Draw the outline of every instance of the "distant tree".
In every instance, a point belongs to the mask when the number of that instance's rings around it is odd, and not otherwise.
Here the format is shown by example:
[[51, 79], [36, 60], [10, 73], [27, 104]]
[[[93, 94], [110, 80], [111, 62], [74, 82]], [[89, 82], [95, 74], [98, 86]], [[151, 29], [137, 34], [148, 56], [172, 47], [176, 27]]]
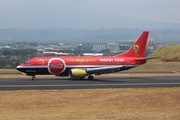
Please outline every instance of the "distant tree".
[[105, 49], [100, 52], [102, 52], [104, 56], [110, 56], [114, 54], [108, 49]]
[[4, 49], [3, 54], [5, 56], [9, 55], [8, 56], [14, 55], [14, 51], [11, 49]]

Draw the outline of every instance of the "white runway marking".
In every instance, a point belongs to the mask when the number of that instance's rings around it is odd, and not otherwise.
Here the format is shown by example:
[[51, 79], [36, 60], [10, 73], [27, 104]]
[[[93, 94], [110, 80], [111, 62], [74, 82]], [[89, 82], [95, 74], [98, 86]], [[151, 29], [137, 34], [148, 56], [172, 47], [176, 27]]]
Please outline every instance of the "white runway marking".
[[136, 86], [140, 85], [138, 86], [153, 85], [180, 85], [180, 83], [132, 83], [128, 84], [80, 84], [66, 85], [0, 85], [1, 89], [3, 87], [64, 87], [62, 86], [67, 87], [69, 86], [70, 87], [76, 87], [77, 85], [77, 87], [92, 86]]

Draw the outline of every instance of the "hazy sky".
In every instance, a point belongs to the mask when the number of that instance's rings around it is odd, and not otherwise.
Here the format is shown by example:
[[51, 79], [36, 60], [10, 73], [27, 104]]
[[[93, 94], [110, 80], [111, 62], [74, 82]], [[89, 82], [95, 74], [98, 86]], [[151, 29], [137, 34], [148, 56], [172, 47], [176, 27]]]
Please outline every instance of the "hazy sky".
[[139, 22], [146, 20], [150, 21], [159, 22], [180, 23], [180, 0], [0, 0], [0, 28], [36, 28], [41, 29], [62, 28], [85, 29], [92, 29], [107, 28], [105, 29], [113, 28], [124, 27], [128, 26], [129, 27], [134, 25]]

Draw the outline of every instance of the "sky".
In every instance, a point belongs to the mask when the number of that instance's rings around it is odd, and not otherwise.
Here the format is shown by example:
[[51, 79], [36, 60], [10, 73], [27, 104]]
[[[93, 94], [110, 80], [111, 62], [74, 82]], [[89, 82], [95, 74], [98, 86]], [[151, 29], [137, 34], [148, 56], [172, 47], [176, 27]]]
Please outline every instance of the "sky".
[[[7, 28], [12, 28], [35, 29], [46, 29], [59, 28], [82, 29], [98, 29], [103, 28], [107, 29], [116, 28], [142, 28], [159, 25], [159, 23], [167, 23], [171, 26], [171, 24], [180, 24], [180, 0], [0, 0], [0, 29]], [[165, 24], [160, 24], [161, 27]]]

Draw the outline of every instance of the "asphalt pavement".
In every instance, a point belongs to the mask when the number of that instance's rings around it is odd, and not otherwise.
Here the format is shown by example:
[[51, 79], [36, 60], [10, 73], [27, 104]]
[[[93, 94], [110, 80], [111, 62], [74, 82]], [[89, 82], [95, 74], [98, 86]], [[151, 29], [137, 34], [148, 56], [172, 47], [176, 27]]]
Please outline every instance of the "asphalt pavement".
[[58, 77], [38, 78], [38, 76], [36, 80], [32, 81], [30, 76], [30, 78], [0, 78], [0, 90], [47, 90], [56, 89], [60, 90], [65, 89], [85, 89], [104, 88], [135, 88], [164, 87], [180, 87], [180, 76], [174, 76], [150, 77], [130, 77], [132, 76], [126, 77], [117, 77], [109, 76], [107, 77], [95, 77], [95, 79], [93, 80], [87, 80], [89, 79], [82, 80], [65, 77]]

